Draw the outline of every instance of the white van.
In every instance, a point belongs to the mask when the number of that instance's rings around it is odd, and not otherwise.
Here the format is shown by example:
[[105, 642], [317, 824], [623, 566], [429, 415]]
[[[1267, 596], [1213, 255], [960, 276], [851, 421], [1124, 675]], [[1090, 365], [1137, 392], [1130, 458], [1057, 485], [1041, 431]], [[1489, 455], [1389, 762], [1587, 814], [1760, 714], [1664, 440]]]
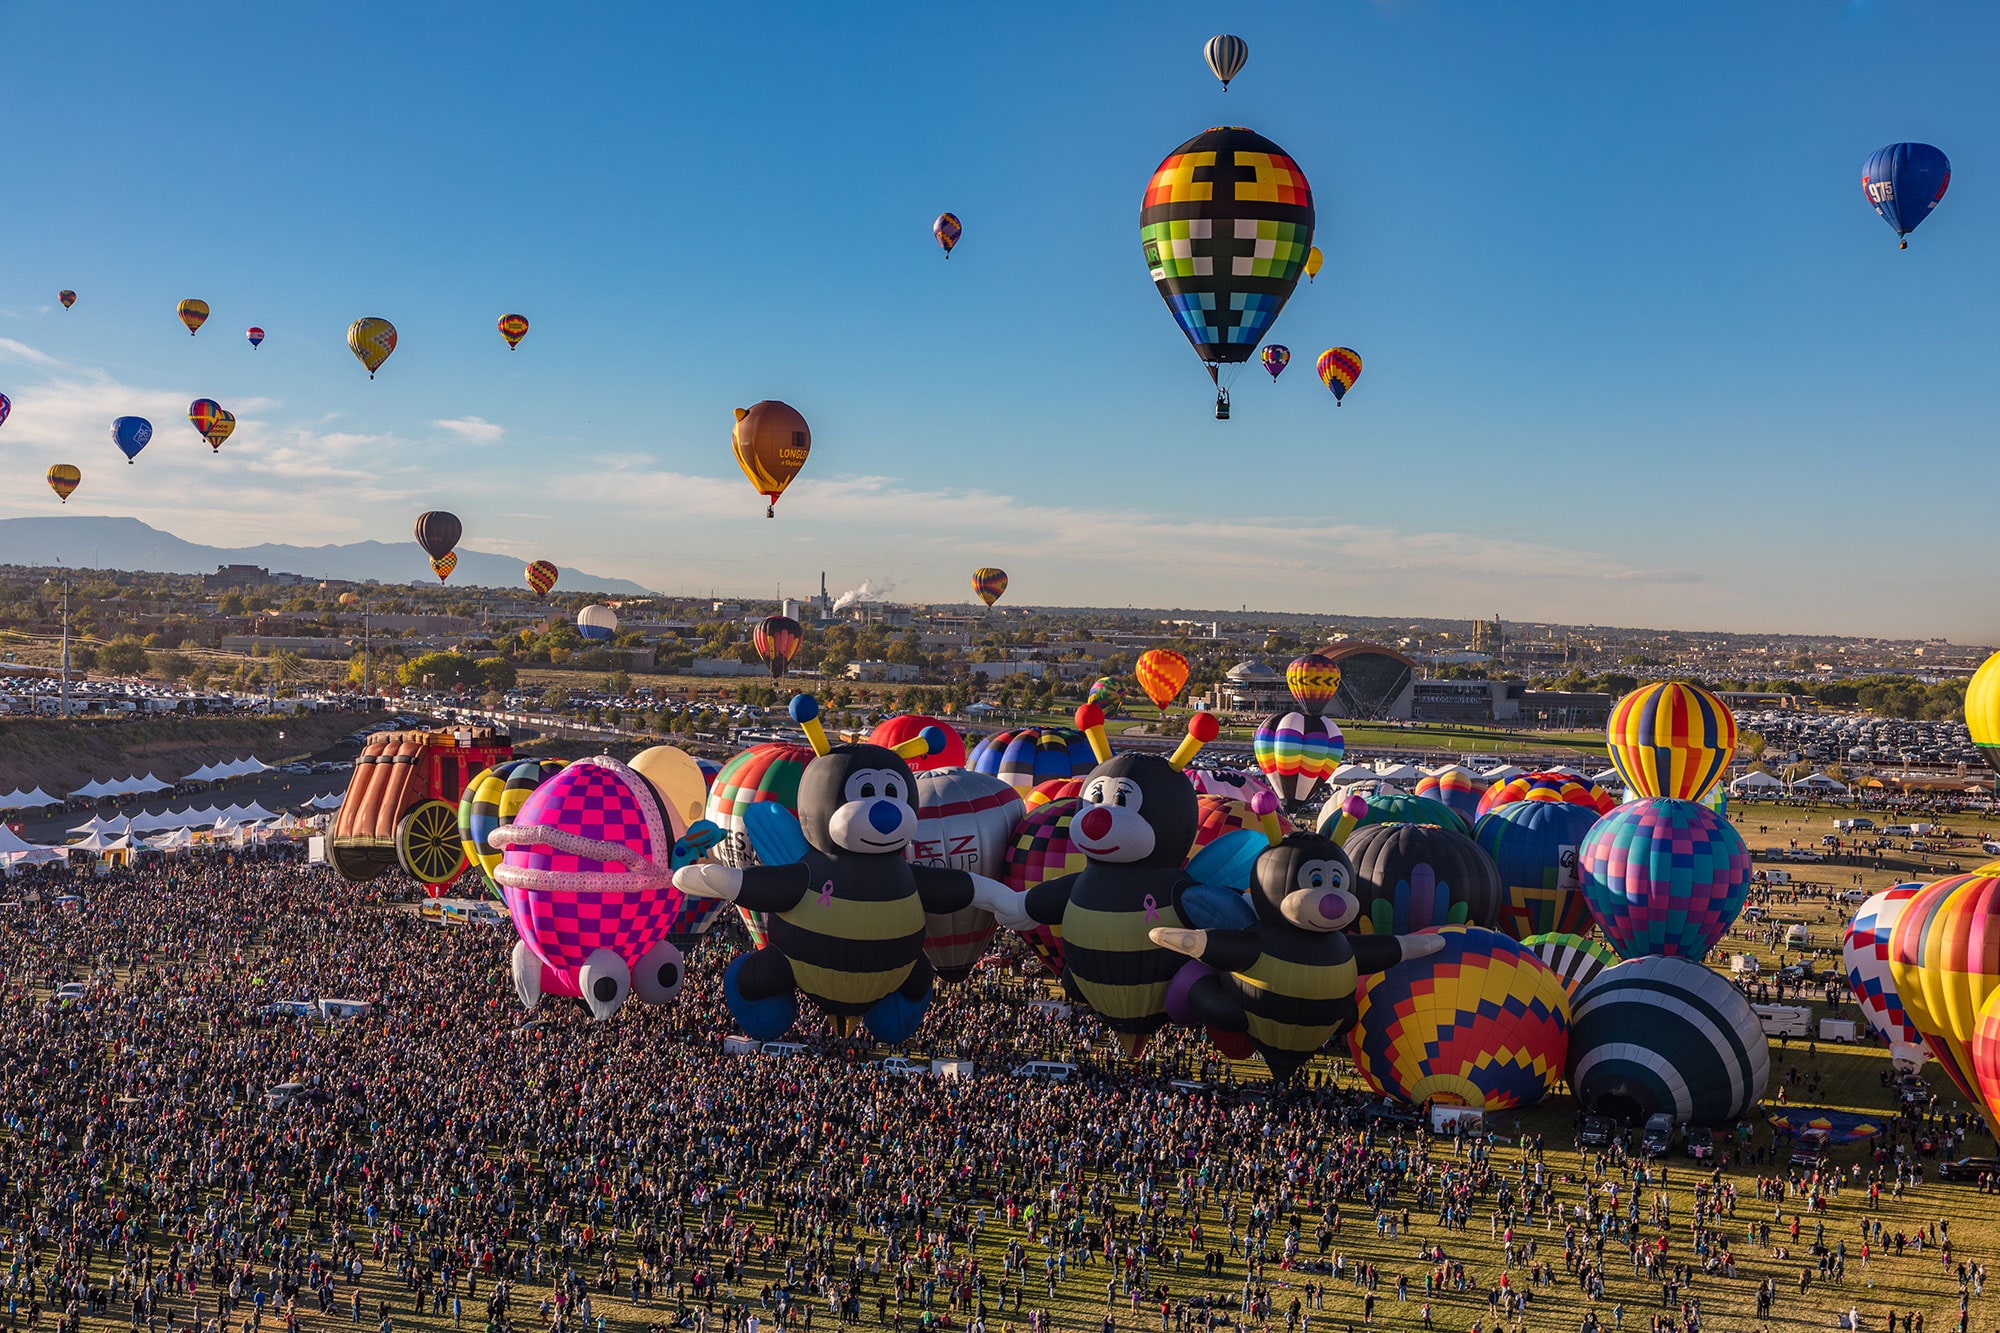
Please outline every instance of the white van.
[[1772, 1036], [1807, 1037], [1812, 1013], [1809, 1007], [1770, 1004], [1754, 1004], [1752, 1008], [1765, 1035]]
[[760, 1044], [748, 1037], [731, 1035], [724, 1038], [723, 1047], [724, 1054], [744, 1056], [758, 1054]]
[[334, 999], [321, 999], [317, 1004], [322, 1019], [328, 1023], [365, 1017], [372, 1013], [372, 1003], [353, 999]]
[[1066, 1082], [1076, 1071], [1077, 1067], [1071, 1063], [1038, 1060], [1026, 1062], [1014, 1068], [1010, 1073], [1016, 1077], [1040, 1078], [1058, 1082]]
[[1759, 962], [1755, 956], [1744, 953], [1736, 953], [1731, 958], [1731, 973], [1739, 975], [1757, 975], [1760, 969]]
[[297, 1082], [288, 1082], [271, 1087], [265, 1094], [264, 1101], [267, 1109], [278, 1110], [288, 1107], [305, 1092], [305, 1084]]
[[883, 1059], [880, 1066], [883, 1073], [907, 1076], [928, 1076], [932, 1071], [930, 1062], [926, 1060], [918, 1060], [900, 1056], [891, 1056]]
[[1786, 928], [1784, 936], [1784, 943], [1786, 947], [1791, 948], [1805, 947], [1809, 944], [1810, 932], [1805, 924], [1794, 924]]
[[53, 997], [58, 1003], [66, 1006], [81, 1001], [87, 993], [86, 984], [79, 982], [69, 982], [56, 987]]
[[975, 1062], [967, 1059], [935, 1058], [930, 1063], [930, 1072], [935, 1077], [952, 1080], [967, 1079], [974, 1077], [976, 1070]]
[[779, 1041], [768, 1041], [763, 1043], [759, 1049], [761, 1054], [772, 1057], [787, 1057], [805, 1054], [808, 1048], [802, 1043]]

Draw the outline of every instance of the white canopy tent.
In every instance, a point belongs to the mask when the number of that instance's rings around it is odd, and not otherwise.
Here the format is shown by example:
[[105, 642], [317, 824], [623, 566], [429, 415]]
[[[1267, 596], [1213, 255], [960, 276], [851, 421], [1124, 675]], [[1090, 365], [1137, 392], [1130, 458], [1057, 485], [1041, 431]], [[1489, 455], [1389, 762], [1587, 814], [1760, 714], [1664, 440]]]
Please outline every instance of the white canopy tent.
[[1590, 776], [1590, 780], [1601, 786], [1607, 786], [1624, 781], [1616, 768], [1610, 768]]
[[1502, 765], [1482, 772], [1479, 776], [1490, 784], [1508, 781], [1516, 777], [1523, 776], [1527, 770], [1511, 765]]
[[1836, 793], [1846, 793], [1850, 790], [1848, 786], [1821, 773], [1817, 772], [1796, 780], [1791, 785], [1793, 790], [1803, 790], [1811, 792]]
[[87, 823], [70, 828], [69, 833], [83, 835], [87, 837], [101, 834], [117, 836], [129, 831], [131, 826], [131, 820], [125, 817], [111, 818], [94, 816]]
[[1400, 784], [1413, 784], [1423, 776], [1420, 770], [1408, 764], [1389, 761], [1381, 761], [1381, 766], [1375, 770], [1375, 776], [1383, 781]]
[[204, 783], [251, 775], [271, 770], [272, 766], [266, 764], [253, 755], [246, 758], [206, 764], [184, 776], [181, 781]]
[[39, 809], [62, 804], [62, 799], [50, 796], [39, 787], [29, 791], [15, 790], [0, 797], [0, 810]]
[[121, 796], [154, 794], [172, 789], [173, 784], [160, 780], [149, 772], [144, 778], [134, 776], [121, 779], [103, 780], [94, 780], [70, 792], [72, 798], [100, 799]]
[[1732, 793], [1750, 791], [1769, 791], [1781, 789], [1784, 784], [1777, 778], [1767, 772], [1751, 771], [1729, 783], [1729, 789]]
[[344, 792], [330, 792], [306, 803], [309, 808], [325, 811], [337, 810], [344, 801]]
[[1371, 781], [1378, 778], [1376, 771], [1368, 766], [1356, 763], [1340, 765], [1327, 780], [1333, 784], [1345, 784], [1361, 781]]
[[9, 866], [38, 863], [59, 860], [66, 856], [66, 849], [28, 843], [4, 825], [0, 823], [0, 863]]

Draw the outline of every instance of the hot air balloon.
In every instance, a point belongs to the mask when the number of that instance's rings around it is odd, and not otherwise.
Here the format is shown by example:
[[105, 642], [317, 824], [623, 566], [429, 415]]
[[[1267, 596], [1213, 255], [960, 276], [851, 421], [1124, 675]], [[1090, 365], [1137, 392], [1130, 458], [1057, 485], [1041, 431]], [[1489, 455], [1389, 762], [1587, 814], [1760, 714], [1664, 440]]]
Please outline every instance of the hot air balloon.
[[747, 409], [737, 409], [731, 443], [739, 466], [756, 489], [768, 498], [767, 518], [774, 517], [774, 505], [806, 462], [811, 446], [810, 430], [803, 416], [789, 405], [775, 400], [764, 400]]
[[980, 567], [972, 573], [972, 587], [976, 596], [989, 608], [1004, 595], [1009, 583], [1006, 571], [993, 567]]
[[1561, 802], [1585, 806], [1602, 815], [1617, 807], [1619, 799], [1608, 790], [1580, 775], [1564, 771], [1552, 770], [1521, 775], [1492, 785], [1481, 795], [1477, 810], [1480, 816], [1503, 804], [1518, 801], [1538, 801]]
[[73, 290], [65, 289], [59, 292], [59, 301], [66, 310], [70, 308], [76, 303], [77, 295]]
[[1990, 994], [1978, 1011], [1970, 1053], [1976, 1088], [1982, 1104], [1989, 1108], [2000, 1106], [2000, 1001]]
[[1221, 82], [1226, 93], [1230, 81], [1238, 75], [1247, 61], [1248, 51], [1247, 43], [1240, 37], [1224, 34], [1211, 37], [1205, 44], [1204, 55], [1207, 63], [1212, 72]]
[[1892, 972], [1890, 946], [1893, 930], [1905, 907], [1925, 886], [1918, 883], [1899, 884], [1868, 898], [1857, 911], [1843, 939], [1842, 958], [1849, 985], [1869, 1023], [1889, 1046], [1892, 1060], [1900, 1070], [1913, 1071], [1923, 1065], [1927, 1052], [1923, 1036], [1905, 1010]]
[[1323, 255], [1318, 246], [1309, 248], [1304, 267], [1309, 283], [1314, 282], [1323, 264]]
[[1337, 662], [1319, 653], [1306, 653], [1288, 664], [1285, 675], [1287, 686], [1300, 711], [1315, 717], [1322, 715], [1336, 698], [1341, 678], [1341, 668]]
[[1593, 914], [1607, 941], [1625, 958], [1653, 955], [1679, 956], [1699, 963], [1733, 923], [1747, 898], [1751, 871], [1751, 855], [1733, 825], [1699, 803], [1652, 796], [1619, 806], [1592, 826], [1579, 854], [1583, 885]]
[[202, 398], [193, 401], [188, 410], [188, 419], [200, 435], [206, 440], [212, 427], [219, 418], [222, 411], [221, 406], [212, 399]]
[[585, 640], [600, 642], [609, 641], [617, 633], [619, 622], [617, 615], [611, 607], [600, 604], [592, 604], [581, 609], [576, 618], [576, 625], [579, 633]]
[[710, 778], [721, 767], [711, 761], [706, 767], [701, 760], [672, 745], [656, 745], [643, 750], [631, 760], [631, 767], [648, 780], [660, 797], [671, 828], [679, 836], [704, 818]]
[[[900, 714], [883, 719], [869, 733], [868, 742], [890, 749], [895, 749], [921, 735], [926, 729], [935, 728], [944, 738], [943, 747], [934, 753], [916, 755], [906, 760], [914, 773], [943, 769], [968, 767], [965, 740], [956, 729], [936, 718], [919, 714]], [[997, 872], [988, 869], [981, 872], [997, 878]]]
[[1318, 376], [1335, 397], [1337, 406], [1342, 405], [1345, 393], [1351, 389], [1361, 374], [1362, 362], [1359, 354], [1348, 348], [1336, 347], [1324, 351], [1318, 359], [1316, 369]]
[[371, 378], [397, 347], [397, 331], [390, 321], [377, 317], [364, 317], [355, 321], [348, 330], [347, 339], [351, 351], [368, 371]]
[[947, 259], [962, 234], [962, 225], [956, 214], [946, 211], [937, 217], [933, 225], [933, 236]]
[[1437, 772], [1423, 775], [1414, 786], [1413, 793], [1445, 805], [1459, 815], [1470, 827], [1478, 817], [1478, 804], [1488, 785], [1478, 774], [1462, 766], [1452, 765]]
[[[1090, 863], [1087, 855], [1071, 841], [1071, 822], [1086, 806], [1079, 796], [1056, 799], [1028, 811], [1015, 827], [1006, 855], [1003, 881], [1016, 893], [1025, 894], [1043, 882], [1079, 873]], [[1064, 965], [1061, 925], [1039, 925], [1021, 934], [1052, 975], [1061, 976]]]
[[1288, 809], [1301, 809], [1321, 783], [1338, 768], [1345, 754], [1344, 734], [1332, 720], [1296, 711], [1274, 713], [1261, 721], [1253, 737], [1254, 759]]
[[46, 474], [47, 484], [58, 496], [62, 503], [66, 503], [67, 499], [77, 488], [81, 480], [81, 471], [73, 465], [60, 463], [50, 466]]
[[1985, 763], [1996, 772], [2000, 774], [2000, 652], [1996, 652], [1985, 660], [1968, 683], [1963, 706], [1964, 716], [1973, 741]]
[[441, 583], [445, 582], [454, 570], [458, 562], [458, 558], [455, 552], [447, 552], [445, 555], [431, 558], [430, 565]]
[[1579, 869], [1580, 850], [1599, 817], [1591, 808], [1566, 803], [1522, 801], [1502, 804], [1480, 817], [1473, 831], [1474, 840], [1494, 859], [1504, 891], [1498, 927], [1518, 940], [1545, 933], [1587, 935], [1594, 923], [1589, 899], [1584, 892]]
[[1153, 648], [1141, 654], [1135, 666], [1135, 676], [1142, 689], [1163, 714], [1185, 685], [1190, 673], [1189, 665], [1184, 655], [1169, 649]]
[[1738, 730], [1732, 713], [1718, 697], [1700, 686], [1676, 682], [1659, 682], [1636, 689], [1619, 700], [1609, 717], [1607, 736], [1612, 764], [1628, 787], [1641, 796], [1661, 796], [1698, 801], [1725, 773], [1736, 748]]
[[246, 330], [246, 339], [254, 349], [260, 346], [266, 335], [264, 330], [260, 327], [252, 326]]
[[353, 592], [341, 593], [337, 600], [339, 605], [346, 607], [358, 605], [361, 601], [360, 595]]
[[502, 850], [489, 842], [490, 833], [512, 821], [535, 788], [565, 765], [562, 759], [529, 759], [510, 759], [480, 772], [467, 784], [460, 799], [458, 816], [460, 837], [469, 866], [478, 870], [495, 897], [503, 896], [493, 873], [502, 860]]
[[1124, 706], [1125, 690], [1121, 681], [1116, 677], [1104, 676], [1093, 681], [1087, 691], [1086, 702], [1096, 705], [1107, 715], [1114, 713]]
[[1290, 359], [1289, 348], [1280, 344], [1271, 344], [1263, 347], [1260, 356], [1262, 364], [1271, 378], [1275, 382], [1284, 370]]
[[1736, 1120], [1763, 1097], [1770, 1075], [1770, 1045], [1748, 1000], [1723, 976], [1686, 958], [1647, 956], [1605, 968], [1572, 996], [1567, 1077], [1582, 1110], [1635, 1123], [1655, 1113], [1667, 1112], [1680, 1124], [1720, 1125]]
[[515, 349], [528, 332], [530, 324], [526, 318], [518, 314], [509, 313], [501, 316], [497, 322], [497, 328], [511, 350]]
[[1943, 198], [1950, 182], [1950, 164], [1945, 154], [1931, 145], [1919, 143], [1896, 143], [1876, 150], [1864, 165], [1861, 181], [1868, 201], [1899, 236], [1899, 248], [1907, 249], [1907, 235], [1918, 227]]
[[1559, 977], [1531, 950], [1495, 930], [1449, 925], [1434, 932], [1445, 941], [1441, 953], [1403, 961], [1359, 981], [1358, 1020], [1347, 1039], [1357, 1070], [1376, 1092], [1416, 1106], [1431, 1100], [1493, 1111], [1528, 1107], [1543, 1099], [1562, 1078], [1569, 1047], [1571, 1000]]
[[1572, 999], [1581, 988], [1605, 969], [1622, 961], [1614, 951], [1600, 942], [1576, 934], [1546, 933], [1527, 936], [1520, 942], [1545, 962], [1559, 976]]
[[135, 416], [122, 416], [115, 419], [111, 425], [111, 436], [113, 443], [126, 455], [129, 464], [135, 460], [138, 453], [144, 449], [152, 437], [153, 431], [152, 423], [144, 418]]
[[1983, 1107], [1969, 1051], [1981, 1006], [2000, 986], [2000, 878], [1977, 874], [1951, 876], [1929, 884], [1905, 902], [1890, 934], [1890, 973], [1904, 1010], [1949, 1078], [1971, 1100]]
[[[776, 743], [759, 743], [740, 752], [725, 763], [709, 788], [706, 817], [724, 831], [724, 840], [711, 853], [720, 864], [742, 868], [760, 864], [744, 823], [744, 810], [759, 801], [775, 801], [796, 815], [799, 783], [806, 765], [815, 757], [811, 747]], [[740, 913], [748, 926], [754, 942], [761, 948], [766, 935], [762, 914], [744, 910]]]
[[1352, 930], [1362, 934], [1399, 935], [1435, 926], [1469, 924], [1492, 929], [1503, 897], [1498, 873], [1487, 854], [1466, 834], [1433, 825], [1396, 823], [1354, 827], [1341, 844], [1357, 868], [1356, 894], [1362, 909]]
[[187, 328], [192, 338], [208, 317], [210, 312], [207, 302], [199, 299], [190, 298], [179, 302], [177, 309], [178, 317]]
[[774, 684], [783, 678], [803, 640], [804, 630], [797, 621], [786, 616], [773, 614], [765, 617], [753, 631], [753, 645], [766, 664]]
[[[960, 768], [932, 768], [914, 773], [918, 800], [916, 833], [905, 849], [906, 858], [916, 864], [939, 866], [1000, 878], [1015, 825], [1025, 813], [1020, 793], [1000, 779]], [[998, 930], [992, 913], [970, 906], [953, 913], [926, 913], [924, 952], [942, 981], [959, 981], [965, 979]]]
[[1086, 736], [1076, 729], [1049, 727], [999, 731], [979, 741], [965, 761], [968, 768], [997, 777], [1023, 793], [1045, 782], [1056, 779], [1079, 778], [1090, 772], [1098, 762]]
[[454, 550], [462, 536], [462, 524], [456, 515], [446, 511], [427, 511], [418, 517], [414, 526], [415, 539], [428, 556], [435, 559]]
[[1229, 833], [1242, 829], [1252, 829], [1262, 833], [1273, 845], [1294, 827], [1280, 811], [1277, 796], [1259, 782], [1260, 791], [1244, 796], [1205, 792], [1197, 797], [1198, 817], [1194, 843], [1189, 856]]
[[214, 422], [205, 434], [205, 438], [210, 445], [213, 453], [218, 452], [222, 444], [232, 435], [237, 423], [233, 414], [225, 408], [217, 412]]
[[539, 599], [544, 599], [558, 580], [558, 570], [556, 565], [546, 560], [536, 560], [525, 566], [524, 579], [526, 583]]
[[1299, 166], [1274, 143], [1247, 128], [1225, 127], [1207, 130], [1174, 149], [1154, 171], [1144, 194], [1141, 216], [1142, 254], [1157, 288], [1217, 387], [1216, 417], [1227, 419], [1230, 403], [1221, 370], [1246, 363], [1273, 324], [1296, 285], [1312, 242], [1315, 217], [1310, 187]]
[[[1381, 824], [1423, 824], [1469, 835], [1472, 827], [1449, 807], [1432, 799], [1389, 789], [1377, 789], [1358, 793], [1366, 810], [1355, 820], [1353, 828]], [[1336, 808], [1332, 802], [1322, 812], [1323, 817]]]

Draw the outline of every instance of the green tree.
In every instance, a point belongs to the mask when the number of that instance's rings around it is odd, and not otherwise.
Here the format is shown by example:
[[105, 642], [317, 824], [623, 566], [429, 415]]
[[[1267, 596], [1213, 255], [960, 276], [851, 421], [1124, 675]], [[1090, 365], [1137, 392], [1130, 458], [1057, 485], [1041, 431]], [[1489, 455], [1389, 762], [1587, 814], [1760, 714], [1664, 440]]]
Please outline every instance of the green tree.
[[99, 656], [97, 650], [89, 644], [78, 644], [72, 643], [69, 652], [71, 668], [78, 671], [87, 672], [97, 667]]
[[566, 711], [568, 707], [569, 693], [567, 687], [560, 685], [550, 685], [544, 692], [542, 699], [543, 706], [548, 711], [558, 713]]
[[192, 689], [199, 691], [205, 689], [209, 682], [211, 674], [210, 669], [204, 664], [196, 662], [188, 672], [186, 676], [187, 683]]
[[184, 654], [177, 651], [165, 651], [153, 655], [153, 669], [163, 679], [171, 683], [178, 681], [189, 675], [194, 668], [194, 662]]
[[244, 599], [240, 593], [232, 591], [223, 595], [218, 601], [218, 611], [224, 616], [242, 616], [245, 612], [245, 604]]
[[517, 668], [503, 657], [479, 658], [474, 664], [479, 681], [490, 691], [505, 691], [515, 687], [518, 676]]
[[478, 675], [475, 660], [458, 653], [434, 651], [422, 654], [404, 664], [397, 673], [398, 680], [405, 686], [423, 686], [435, 689], [449, 689], [478, 682]]
[[151, 667], [150, 657], [142, 643], [133, 635], [122, 635], [108, 643], [98, 656], [98, 663], [107, 674], [122, 676], [138, 676], [148, 674]]

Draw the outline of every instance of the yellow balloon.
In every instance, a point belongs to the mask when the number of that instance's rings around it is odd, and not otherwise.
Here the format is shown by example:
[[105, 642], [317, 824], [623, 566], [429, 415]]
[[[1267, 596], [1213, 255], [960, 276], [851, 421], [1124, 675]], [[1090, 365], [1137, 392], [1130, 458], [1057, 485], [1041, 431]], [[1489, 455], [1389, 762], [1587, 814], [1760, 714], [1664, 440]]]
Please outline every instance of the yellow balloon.
[[685, 834], [690, 824], [704, 817], [707, 798], [707, 785], [698, 763], [692, 756], [674, 746], [660, 745], [643, 750], [630, 761], [630, 767], [649, 781], [661, 796], [672, 832], [677, 838]]
[[371, 379], [397, 346], [397, 331], [388, 320], [377, 317], [365, 317], [355, 321], [348, 330], [347, 340], [351, 350], [369, 372]]
[[1987, 765], [2000, 773], [2000, 652], [1996, 652], [1980, 666], [1968, 684], [1964, 702], [1965, 719], [1973, 741]]
[[177, 308], [179, 317], [192, 337], [209, 316], [210, 309], [207, 303], [199, 299], [191, 298], [180, 301]]
[[1314, 281], [1323, 264], [1323, 254], [1317, 246], [1310, 248], [1304, 264], [1304, 270], [1310, 282]]

